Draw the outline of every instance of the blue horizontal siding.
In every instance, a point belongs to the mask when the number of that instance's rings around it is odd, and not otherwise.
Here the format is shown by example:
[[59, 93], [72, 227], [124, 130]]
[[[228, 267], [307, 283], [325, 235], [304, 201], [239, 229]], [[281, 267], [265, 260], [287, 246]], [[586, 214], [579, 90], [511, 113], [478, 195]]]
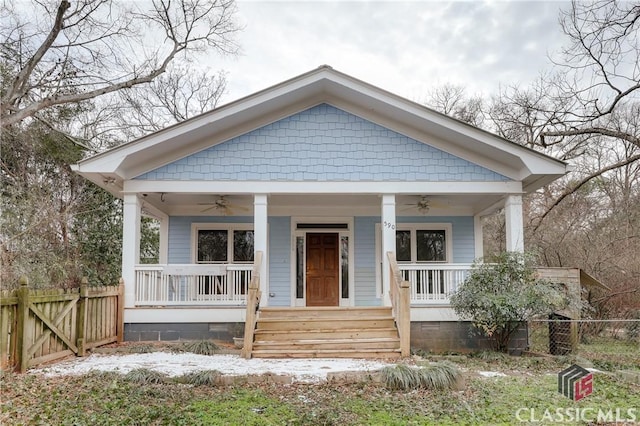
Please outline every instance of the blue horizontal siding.
[[354, 221], [354, 238], [355, 242], [354, 249], [355, 254], [354, 265], [355, 306], [376, 306], [381, 304], [381, 299], [376, 296], [376, 252], [375, 224], [380, 222], [380, 217], [356, 217]]
[[269, 293], [274, 294], [274, 297], [269, 297], [269, 306], [290, 306], [291, 302], [291, 266], [290, 262], [291, 252], [291, 222], [290, 217], [269, 217], [269, 248], [268, 252], [269, 268]]

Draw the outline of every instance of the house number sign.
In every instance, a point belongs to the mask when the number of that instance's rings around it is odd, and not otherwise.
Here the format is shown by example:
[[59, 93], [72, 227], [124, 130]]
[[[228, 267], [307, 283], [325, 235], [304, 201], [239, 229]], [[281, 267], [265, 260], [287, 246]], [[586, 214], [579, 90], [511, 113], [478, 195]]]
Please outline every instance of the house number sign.
[[395, 228], [395, 224], [391, 222], [385, 221], [384, 222], [384, 227], [390, 229], [394, 230]]

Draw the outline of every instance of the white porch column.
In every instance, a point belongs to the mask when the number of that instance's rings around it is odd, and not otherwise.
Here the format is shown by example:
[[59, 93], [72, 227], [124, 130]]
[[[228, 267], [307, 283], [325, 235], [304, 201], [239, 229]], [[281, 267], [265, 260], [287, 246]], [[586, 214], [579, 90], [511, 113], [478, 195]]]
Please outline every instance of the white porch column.
[[523, 213], [522, 206], [522, 195], [508, 195], [505, 201], [505, 218], [506, 240], [506, 250], [514, 252], [524, 252], [524, 247]]
[[387, 254], [389, 252], [395, 253], [396, 249], [396, 222], [395, 199], [395, 194], [382, 194], [382, 213], [381, 217], [382, 237], [382, 302], [384, 306], [391, 306], [390, 289], [390, 266]]
[[135, 307], [135, 265], [140, 262], [140, 244], [141, 222], [141, 202], [136, 194], [125, 194], [123, 202], [123, 236], [122, 259], [122, 276], [125, 286], [124, 293], [124, 303], [125, 307]]
[[259, 251], [263, 251], [263, 258], [260, 270], [260, 289], [262, 293], [260, 304], [262, 306], [268, 306], [268, 300], [269, 296], [268, 289], [269, 289], [267, 272], [268, 252], [268, 237], [267, 233], [268, 229], [267, 198], [267, 194], [254, 194], [254, 248], [255, 252]]
[[481, 216], [475, 215], [473, 219], [474, 221], [474, 258], [477, 259], [483, 257], [483, 227], [482, 223]]
[[167, 216], [159, 220], [159, 264], [168, 264], [168, 238], [169, 220]]

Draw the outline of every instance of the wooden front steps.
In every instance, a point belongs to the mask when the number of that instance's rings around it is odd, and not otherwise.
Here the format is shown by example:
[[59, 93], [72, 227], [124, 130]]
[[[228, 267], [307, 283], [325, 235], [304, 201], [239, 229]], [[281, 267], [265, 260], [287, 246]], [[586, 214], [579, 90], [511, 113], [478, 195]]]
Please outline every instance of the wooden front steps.
[[252, 356], [258, 358], [379, 358], [394, 359], [400, 357], [400, 342], [397, 329], [389, 307], [375, 307], [353, 308], [323, 307], [315, 308], [305, 307], [303, 308], [264, 308], [259, 311], [252, 352]]

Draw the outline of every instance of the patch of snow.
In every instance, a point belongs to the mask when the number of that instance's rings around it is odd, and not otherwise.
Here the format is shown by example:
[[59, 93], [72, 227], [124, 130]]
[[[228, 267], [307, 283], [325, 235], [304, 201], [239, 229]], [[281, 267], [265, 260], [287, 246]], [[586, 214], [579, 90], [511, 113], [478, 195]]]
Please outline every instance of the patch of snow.
[[245, 359], [235, 355], [214, 355], [210, 356], [187, 353], [178, 354], [162, 352], [119, 355], [93, 354], [85, 358], [77, 358], [43, 368], [31, 370], [32, 374], [43, 374], [47, 376], [74, 375], [79, 375], [94, 371], [113, 371], [125, 374], [134, 369], [145, 368], [160, 372], [173, 377], [200, 370], [217, 370], [226, 375], [242, 375], [271, 373], [288, 375], [292, 376], [293, 382], [314, 383], [326, 380], [328, 372], [357, 371], [372, 371], [380, 369], [390, 364], [372, 360], [349, 359]]
[[506, 377], [507, 375], [501, 372], [485, 371], [478, 371], [478, 375], [479, 374], [484, 377]]

